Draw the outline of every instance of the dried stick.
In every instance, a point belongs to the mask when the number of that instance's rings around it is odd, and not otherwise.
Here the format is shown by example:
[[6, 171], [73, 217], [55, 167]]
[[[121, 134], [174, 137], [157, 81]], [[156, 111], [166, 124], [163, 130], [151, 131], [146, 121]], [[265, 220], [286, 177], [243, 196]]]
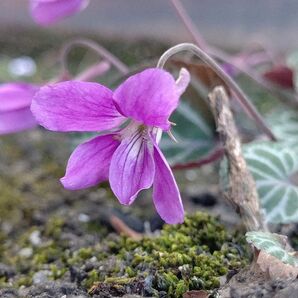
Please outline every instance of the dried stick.
[[254, 179], [248, 169], [244, 158], [241, 151], [241, 143], [229, 105], [229, 100], [227, 94], [222, 86], [220, 86], [215, 88], [209, 95], [210, 104], [214, 115], [218, 131], [223, 144], [227, 161], [227, 167], [228, 183], [227, 188], [224, 192], [224, 197], [231, 202], [235, 209], [242, 219], [246, 229], [250, 231], [267, 230], [266, 226], [262, 218], [260, 209], [259, 200]]

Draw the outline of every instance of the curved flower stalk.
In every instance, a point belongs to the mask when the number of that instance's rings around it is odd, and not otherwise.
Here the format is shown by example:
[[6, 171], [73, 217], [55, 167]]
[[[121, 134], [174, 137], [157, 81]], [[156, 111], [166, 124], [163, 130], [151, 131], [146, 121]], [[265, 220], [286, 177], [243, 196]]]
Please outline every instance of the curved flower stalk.
[[129, 70], [128, 66], [125, 64], [118, 58], [105, 48], [96, 42], [92, 40], [84, 38], [76, 38], [64, 44], [61, 50], [60, 59], [62, 67], [62, 77], [67, 77], [69, 73], [67, 63], [67, 57], [71, 51], [74, 47], [84, 47], [93, 51], [98, 54], [99, 57], [104, 59], [110, 64], [114, 66], [118, 71], [124, 75], [128, 74]]
[[4, 134], [13, 133], [33, 128], [38, 125], [30, 110], [31, 101], [36, 92], [38, 91], [39, 87], [35, 85], [24, 83], [8, 83], [0, 85], [0, 135]]
[[153, 200], [156, 208], [162, 219], [171, 224], [184, 222], [184, 211], [179, 191], [172, 172], [158, 145], [162, 132], [170, 130], [169, 117], [178, 105], [179, 98], [186, 88], [190, 79], [189, 73], [185, 69], [181, 70], [180, 75], [177, 81], [166, 71], [156, 68], [149, 68], [130, 77], [119, 86], [114, 92], [100, 84], [74, 81], [63, 82], [43, 87], [35, 96], [32, 103], [31, 109], [39, 124], [50, 130], [67, 132], [72, 131], [101, 131], [102, 134], [78, 146], [72, 154], [68, 162], [65, 175], [61, 180], [64, 187], [73, 190], [88, 188], [106, 180], [110, 181], [111, 188], [121, 204], [130, 205], [134, 201], [141, 190], [150, 188], [153, 184]]
[[89, 0], [30, 0], [30, 10], [32, 17], [37, 24], [44, 26], [48, 26], [53, 24], [65, 18], [77, 13], [86, 8], [89, 3]]
[[244, 110], [256, 123], [271, 140], [276, 141], [276, 137], [271, 130], [267, 125], [259, 113], [254, 106], [249, 100], [245, 94], [242, 90], [237, 84], [222, 67], [217, 64], [208, 54], [195, 45], [190, 43], [182, 43], [172, 47], [165, 52], [160, 58], [158, 62], [157, 67], [163, 68], [166, 62], [174, 55], [183, 51], [189, 51], [191, 52], [200, 59], [206, 64], [210, 66], [226, 84], [231, 90], [236, 97], [235, 97], [239, 102], [242, 106]]

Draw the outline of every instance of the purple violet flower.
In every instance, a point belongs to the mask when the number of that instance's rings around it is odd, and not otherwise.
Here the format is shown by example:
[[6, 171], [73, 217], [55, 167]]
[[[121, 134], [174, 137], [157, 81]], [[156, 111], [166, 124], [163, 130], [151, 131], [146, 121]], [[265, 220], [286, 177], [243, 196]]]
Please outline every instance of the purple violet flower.
[[36, 23], [43, 26], [47, 26], [55, 23], [84, 9], [89, 4], [89, 0], [30, 0], [30, 11], [32, 16]]
[[31, 112], [30, 107], [33, 97], [39, 88], [39, 87], [30, 84], [24, 83], [8, 83], [0, 85], [0, 135], [5, 134], [17, 132], [32, 128], [37, 126], [37, 122]]
[[153, 185], [153, 200], [157, 211], [163, 220], [171, 224], [184, 222], [184, 211], [179, 191], [172, 172], [164, 156], [158, 146], [162, 131], [168, 131], [171, 125], [169, 118], [171, 114], [177, 107], [180, 95], [185, 91], [190, 79], [189, 73], [185, 69], [181, 70], [179, 78], [176, 82], [170, 73], [158, 68], [152, 68], [145, 70], [130, 77], [119, 86], [114, 92], [98, 83], [71, 81], [45, 86], [35, 96], [32, 103], [31, 109], [39, 124], [50, 130], [59, 131], [103, 131], [102, 135], [96, 137], [78, 146], [71, 155], [66, 170], [66, 174], [61, 180], [64, 187], [73, 190], [88, 188], [106, 180], [110, 181], [110, 187], [122, 205], [131, 205], [140, 191], [149, 188]]

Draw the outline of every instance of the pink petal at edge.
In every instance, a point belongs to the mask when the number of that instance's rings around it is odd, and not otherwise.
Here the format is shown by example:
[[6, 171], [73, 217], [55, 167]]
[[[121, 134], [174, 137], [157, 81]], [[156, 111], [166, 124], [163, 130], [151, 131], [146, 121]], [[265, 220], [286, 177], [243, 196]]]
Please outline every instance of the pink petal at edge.
[[176, 91], [179, 97], [184, 93], [190, 82], [191, 76], [190, 78], [190, 73], [185, 68], [181, 68], [178, 79], [176, 81]]
[[4, 84], [0, 84], [0, 113], [24, 108], [27, 107], [29, 108], [31, 104], [33, 98], [36, 92], [38, 91], [39, 87], [30, 84], [24, 83], [8, 83]]
[[32, 17], [36, 23], [40, 25], [45, 26], [51, 25], [65, 18], [75, 14], [82, 10], [86, 8], [90, 0], [30, 0], [30, 10]]
[[4, 112], [0, 112], [0, 135], [19, 132], [22, 131], [33, 128], [33, 127], [37, 126], [37, 123], [31, 112], [29, 107], [21, 109]]

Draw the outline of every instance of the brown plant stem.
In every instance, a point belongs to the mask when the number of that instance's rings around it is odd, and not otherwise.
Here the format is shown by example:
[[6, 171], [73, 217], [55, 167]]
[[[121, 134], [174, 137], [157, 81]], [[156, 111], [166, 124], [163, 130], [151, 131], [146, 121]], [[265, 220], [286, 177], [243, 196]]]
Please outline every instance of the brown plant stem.
[[85, 70], [80, 73], [74, 78], [75, 80], [84, 81], [89, 81], [99, 76], [103, 75], [111, 68], [111, 64], [109, 62], [105, 61], [102, 61], [93, 65], [92, 65]]
[[227, 200], [231, 202], [236, 211], [240, 216], [247, 230], [249, 231], [268, 230], [262, 218], [262, 215], [260, 209], [259, 200], [254, 179], [249, 171], [241, 150], [241, 144], [238, 132], [236, 128], [233, 116], [229, 106], [229, 99], [225, 90], [222, 86], [215, 88], [209, 95], [210, 105], [215, 118], [218, 133], [222, 142], [227, 160], [227, 167], [228, 183], [227, 188], [224, 192], [224, 195]]

